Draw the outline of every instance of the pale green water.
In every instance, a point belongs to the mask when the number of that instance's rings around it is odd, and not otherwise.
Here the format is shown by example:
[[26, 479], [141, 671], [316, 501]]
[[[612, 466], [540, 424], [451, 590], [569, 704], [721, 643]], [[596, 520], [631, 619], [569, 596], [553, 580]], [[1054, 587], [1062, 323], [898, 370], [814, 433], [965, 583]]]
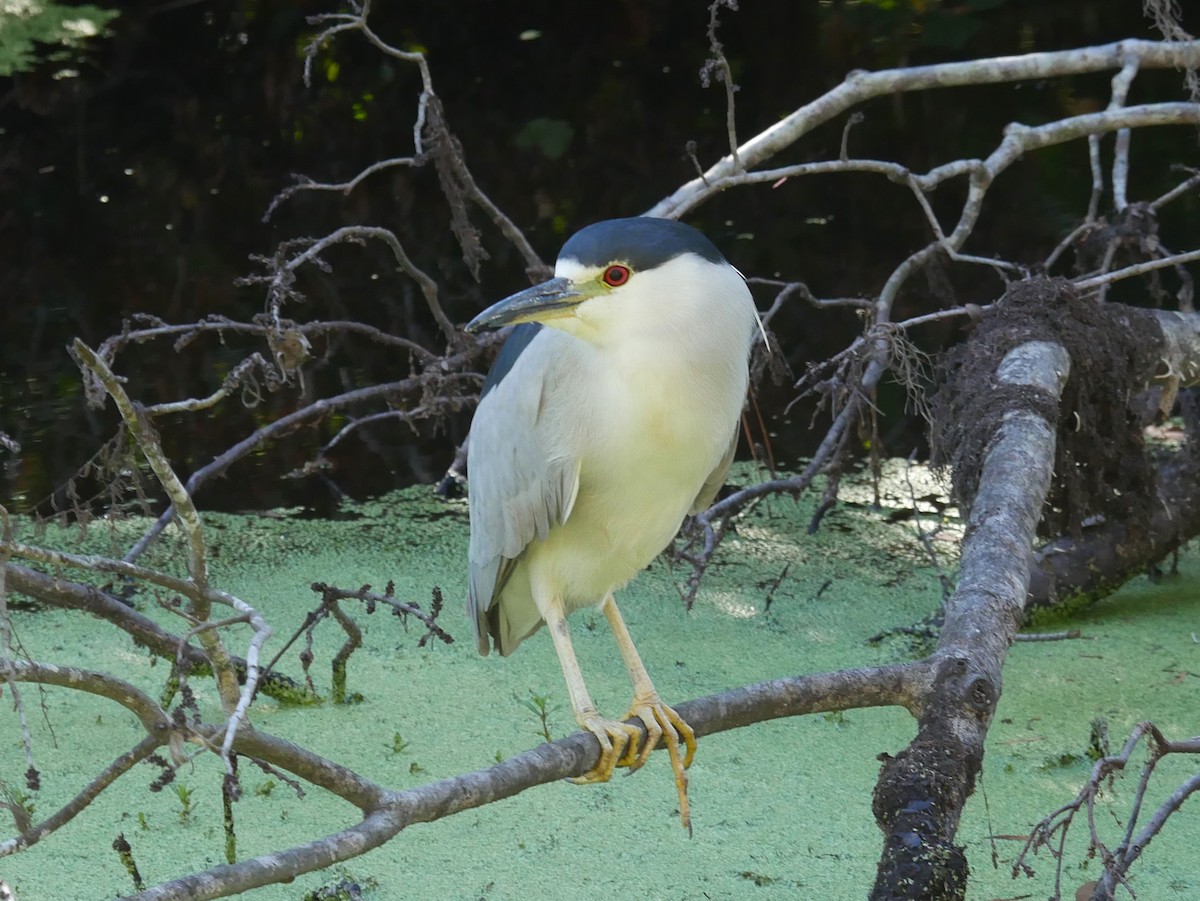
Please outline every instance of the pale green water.
[[[602, 786], [552, 785], [430, 825], [413, 826], [385, 847], [345, 864], [343, 875], [376, 884], [367, 898], [495, 899], [606, 897], [680, 899], [863, 898], [871, 885], [881, 842], [869, 809], [880, 753], [899, 751], [912, 736], [913, 723], [904, 711], [885, 709], [767, 723], [703, 739], [690, 776], [695, 838], [679, 829], [668, 762], [661, 753], [640, 773]], [[465, 504], [446, 505], [419, 488], [361, 508], [358, 521], [317, 522], [249, 516], [208, 516], [214, 582], [260, 608], [275, 626], [275, 648], [314, 604], [310, 581], [381, 588], [392, 578], [401, 598], [427, 602], [433, 584], [448, 598], [443, 624], [458, 641], [422, 648], [388, 615], [359, 616], [367, 643], [350, 662], [350, 688], [366, 696], [358, 706], [281, 709], [267, 698], [256, 706], [258, 728], [290, 738], [392, 787], [406, 787], [485, 766], [538, 743], [536, 719], [515, 698], [534, 692], [551, 697], [555, 738], [574, 730], [556, 658], [544, 634], [529, 640], [512, 658], [478, 658], [460, 607], [467, 528]], [[903, 649], [896, 643], [871, 648], [864, 640], [883, 629], [916, 621], [938, 603], [937, 577], [917, 553], [911, 524], [888, 525], [860, 507], [839, 508], [816, 537], [804, 534], [809, 507], [780, 499], [755, 512], [727, 541], [692, 613], [684, 612], [666, 565], [661, 560], [618, 597], [643, 657], [668, 703], [778, 676], [893, 660]], [[1154, 719], [1172, 738], [1200, 733], [1199, 567], [1193, 554], [1183, 561], [1181, 577], [1155, 586], [1142, 579], [1071, 621], [1086, 640], [1018, 645], [1012, 650], [998, 716], [989, 740], [984, 787], [968, 804], [960, 834], [974, 871], [971, 899], [1046, 898], [1052, 891], [1053, 863], [1042, 854], [1034, 880], [1007, 876], [1021, 841], [996, 839], [1000, 869], [992, 869], [989, 836], [1025, 835], [1032, 823], [1073, 797], [1091, 767], [1086, 759], [1052, 766], [1063, 755], [1083, 755], [1092, 718], [1106, 716], [1115, 746], [1137, 720]], [[0, 877], [16, 889], [18, 901], [104, 899], [133, 890], [110, 844], [123, 830], [148, 884], [222, 862], [217, 760], [203, 757], [177, 780], [193, 789], [196, 809], [184, 823], [174, 793], [150, 794], [154, 768], [139, 766], [71, 824], [24, 854], [0, 860]], [[44, 817], [139, 736], [133, 717], [114, 704], [50, 687], [42, 698], [25, 686], [43, 784], [36, 811]], [[34, 659], [112, 670], [156, 694], [165, 671], [107, 625], [72, 613], [16, 614], [17, 636]], [[300, 801], [283, 783], [257, 795], [269, 778], [244, 762], [245, 799], [235, 807], [242, 856], [301, 843], [353, 823], [355, 810], [315, 789]], [[1142, 899], [1200, 898], [1200, 865], [1195, 851], [1200, 805], [1193, 800], [1150, 848], [1135, 871], [1135, 888]], [[585, 611], [571, 620], [580, 661], [601, 709], [619, 715], [628, 703], [628, 685], [603, 618]], [[7, 699], [0, 713], [0, 778], [19, 787], [25, 766], [14, 713]], [[250, 894], [261, 901], [294, 899], [339, 877], [326, 871]], [[1101, 826], [1114, 843], [1136, 780], [1120, 780]], [[327, 694], [329, 658], [340, 641], [328, 624], [319, 632], [313, 675]], [[1164, 763], [1153, 796], [1160, 799], [1199, 765], [1186, 760]], [[1070, 849], [1066, 894], [1096, 873], [1076, 842]], [[106, 526], [94, 526], [87, 547], [98, 552], [111, 540]], [[766, 614], [763, 597], [787, 563], [791, 564]], [[44, 541], [74, 548], [75, 538], [52, 530]], [[150, 615], [168, 618], [143, 597], [138, 607]], [[149, 561], [167, 567], [165, 547]], [[396, 732], [411, 744], [394, 753]], [[294, 652], [283, 670], [299, 674]]]

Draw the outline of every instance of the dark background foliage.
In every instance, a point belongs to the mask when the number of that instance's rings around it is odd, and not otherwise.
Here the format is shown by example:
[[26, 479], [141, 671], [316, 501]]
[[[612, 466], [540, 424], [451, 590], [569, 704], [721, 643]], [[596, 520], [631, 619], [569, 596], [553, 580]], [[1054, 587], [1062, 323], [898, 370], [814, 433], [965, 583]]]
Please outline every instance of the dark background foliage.
[[[20, 510], [44, 504], [114, 430], [113, 418], [84, 409], [77, 372], [63, 348], [76, 334], [95, 346], [137, 311], [184, 323], [212, 313], [245, 320], [264, 307], [261, 288], [235, 286], [279, 241], [357, 223], [392, 228], [417, 264], [438, 280], [447, 312], [457, 322], [526, 282], [523, 262], [489, 223], [475, 217], [490, 257], [476, 282], [461, 259], [433, 167], [388, 170], [351, 195], [298, 194], [263, 221], [270, 200], [297, 172], [327, 182], [345, 180], [378, 159], [409, 154], [419, 81], [416, 69], [386, 58], [353, 34], [331, 43], [317, 55], [311, 89], [301, 79], [304, 47], [317, 29], [305, 17], [335, 10], [331, 0], [227, 0], [168, 2], [129, 2], [64, 78], [62, 62], [50, 59], [0, 84], [0, 427], [24, 446], [20, 459], [8, 455], [0, 499]], [[696, 173], [687, 146], [706, 167], [726, 150], [723, 88], [702, 86], [698, 74], [708, 55], [705, 4], [668, 0], [589, 4], [518, 0], [466, 4], [426, 1], [377, 4], [371, 25], [393, 45], [427, 52], [436, 88], [477, 181], [550, 262], [565, 235], [594, 219], [639, 213]], [[720, 34], [737, 82], [737, 125], [744, 140], [839, 82], [847, 72], [1098, 44], [1129, 37], [1158, 37], [1136, 3], [1119, 0], [968, 0], [964, 2], [744, 2], [739, 12], [722, 12]], [[818, 296], [871, 294], [905, 254], [929, 241], [927, 228], [906, 189], [873, 176], [840, 175], [726, 193], [690, 215], [746, 274], [805, 280]], [[851, 156], [893, 159], [919, 170], [993, 149], [1010, 120], [1034, 124], [1107, 104], [1108, 75], [1040, 83], [927, 92], [875, 101], [850, 136]], [[1090, 187], [1085, 148], [1081, 143], [1036, 154], [1003, 179], [967, 249], [1023, 262], [1039, 261], [1082, 217]], [[326, 255], [333, 271], [305, 268], [298, 284], [308, 300], [285, 311], [293, 318], [351, 318], [444, 349], [415, 284], [397, 272], [386, 248], [339, 247]], [[405, 425], [379, 426], [343, 446], [332, 480], [358, 495], [439, 476], [465, 432], [466, 415], [413, 432]], [[338, 427], [331, 420], [261, 455], [256, 471], [203, 490], [203, 506], [321, 505], [334, 497], [328, 480], [280, 480]], [[165, 342], [119, 360], [135, 397], [158, 400], [209, 393], [244, 350], [209, 338], [177, 354]], [[293, 393], [279, 393], [253, 409], [229, 402], [212, 413], [163, 423], [164, 443], [185, 475], [263, 422], [302, 403]], [[308, 377], [316, 395], [400, 377], [408, 363], [375, 348], [351, 343], [322, 346]], [[853, 315], [793, 307], [774, 323], [795, 371], [841, 347], [858, 327]], [[1195, 133], [1159, 128], [1135, 136], [1131, 199], [1151, 199], [1179, 180], [1169, 164], [1194, 155]], [[1000, 293], [999, 280], [984, 270], [955, 267], [903, 300], [899, 314], [953, 300], [987, 303]], [[837, 157], [844, 123], [838, 121], [810, 136], [778, 163]], [[1181, 74], [1141, 74], [1130, 102], [1182, 96]], [[1161, 229], [1168, 248], [1198, 215], [1195, 195], [1169, 206]], [[786, 460], [806, 451], [803, 431], [785, 432], [778, 452]], [[917, 429], [894, 432], [892, 451], [906, 453], [921, 440]], [[763, 406], [773, 411], [787, 395], [766, 390]], [[903, 422], [899, 390], [884, 403]], [[949, 329], [927, 336], [933, 346], [957, 335]]]

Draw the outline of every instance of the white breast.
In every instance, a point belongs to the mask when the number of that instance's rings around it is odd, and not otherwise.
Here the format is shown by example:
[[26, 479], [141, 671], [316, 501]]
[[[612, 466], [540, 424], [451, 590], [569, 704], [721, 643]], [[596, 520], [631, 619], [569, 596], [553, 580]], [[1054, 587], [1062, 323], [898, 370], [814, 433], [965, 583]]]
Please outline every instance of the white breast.
[[[579, 493], [567, 521], [528, 548], [525, 562], [534, 581], [545, 579], [561, 591], [568, 610], [597, 603], [637, 574], [671, 541], [707, 479], [722, 460], [737, 429], [747, 387], [747, 355], [754, 322], [753, 303], [742, 279], [727, 267], [711, 266], [699, 275], [724, 280], [721, 286], [681, 284], [669, 264], [642, 277], [659, 275], [672, 291], [650, 310], [601, 309], [613, 340], [589, 344], [587, 354], [573, 354], [575, 369], [561, 383], [571, 388], [546, 394], [540, 419], [552, 433], [561, 434], [558, 424], [569, 422], [574, 426], [560, 438], [560, 451], [580, 459]], [[614, 335], [613, 323], [628, 324]]]

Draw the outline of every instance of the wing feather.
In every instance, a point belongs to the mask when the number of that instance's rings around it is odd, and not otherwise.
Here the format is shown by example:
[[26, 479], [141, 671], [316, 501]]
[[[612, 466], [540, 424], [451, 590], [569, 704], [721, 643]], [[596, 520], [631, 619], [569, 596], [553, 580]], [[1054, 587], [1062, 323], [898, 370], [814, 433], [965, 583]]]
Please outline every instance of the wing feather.
[[577, 496], [579, 477], [579, 461], [550, 446], [539, 421], [545, 393], [553, 391], [557, 379], [555, 346], [561, 341], [577, 340], [549, 329], [541, 329], [532, 336], [518, 331], [508, 339], [524, 342], [514, 360], [512, 353], [499, 355], [507, 369], [496, 378], [493, 372], [475, 415], [469, 438], [468, 470], [470, 521], [468, 617], [474, 624], [479, 653], [488, 654], [491, 637], [504, 652], [510, 651], [524, 635], [513, 636], [501, 644], [499, 618], [493, 610], [523, 551], [535, 539], [544, 539], [552, 527], [566, 520]]

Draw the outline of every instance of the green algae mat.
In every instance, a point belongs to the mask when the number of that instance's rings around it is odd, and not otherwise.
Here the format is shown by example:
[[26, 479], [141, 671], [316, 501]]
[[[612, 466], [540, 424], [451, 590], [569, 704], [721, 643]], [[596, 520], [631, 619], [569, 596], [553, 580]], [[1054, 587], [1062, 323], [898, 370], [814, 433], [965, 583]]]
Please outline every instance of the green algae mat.
[[[262, 901], [335, 897], [333, 886], [354, 884], [364, 899], [546, 899], [588, 897], [671, 899], [863, 899], [871, 886], [881, 841], [869, 807], [881, 754], [900, 751], [915, 728], [903, 709], [868, 709], [770, 722], [703, 738], [690, 774], [694, 837], [680, 829], [667, 755], [658, 753], [642, 771], [601, 786], [550, 785], [431, 824], [412, 826], [383, 847], [335, 868], [248, 894]], [[254, 724], [353, 768], [381, 784], [401, 789], [478, 769], [575, 729], [549, 637], [539, 633], [509, 659], [478, 657], [462, 608], [468, 524], [464, 502], [445, 502], [417, 488], [348, 508], [342, 521], [316, 521], [285, 514], [205, 515], [212, 583], [258, 607], [275, 629], [265, 653], [270, 658], [318, 603], [309, 583], [382, 589], [392, 579], [397, 597], [425, 604], [437, 585], [448, 601], [440, 623], [457, 641], [416, 646], [423, 627], [347, 606], [363, 629], [364, 643], [348, 662], [348, 686], [355, 703], [287, 706], [263, 697], [254, 705]], [[869, 639], [920, 620], [940, 603], [939, 574], [916, 536], [919, 522], [952, 577], [958, 525], [888, 513], [909, 506], [903, 481], [873, 511], [867, 489], [849, 490], [815, 535], [806, 534], [811, 505], [778, 498], [755, 507], [726, 539], [690, 613], [677, 591], [689, 573], [658, 560], [618, 597], [635, 640], [664, 699], [671, 703], [777, 677], [902, 660], [919, 651], [905, 638]], [[1077, 640], [1018, 643], [1011, 651], [979, 789], [967, 804], [959, 836], [972, 865], [971, 899], [1048, 898], [1053, 891], [1055, 863], [1045, 852], [1030, 861], [1034, 874], [1011, 878], [1012, 865], [1034, 823], [1073, 798], [1089, 775], [1092, 723], [1105, 722], [1115, 751], [1137, 721], [1152, 720], [1172, 739], [1200, 733], [1200, 564], [1190, 552], [1174, 575], [1152, 583], [1143, 577], [1053, 628], [1079, 629]], [[219, 760], [209, 754], [184, 767], [165, 791], [149, 791], [159, 769], [140, 764], [61, 830], [22, 854], [0, 859], [0, 876], [22, 901], [88, 901], [134, 893], [113, 841], [122, 832], [148, 886], [224, 862]], [[35, 821], [55, 810], [141, 736], [134, 717], [118, 705], [76, 692], [25, 685], [23, 691], [42, 788], [31, 798]], [[40, 661], [107, 670], [157, 695], [166, 667], [107, 624], [73, 612], [26, 607], [13, 611], [14, 638], [21, 653]], [[316, 788], [299, 795], [283, 779], [242, 763], [243, 798], [235, 806], [239, 858], [290, 847], [353, 824], [357, 811]], [[1195, 849], [1200, 803], [1181, 808], [1133, 869], [1132, 888], [1144, 899], [1200, 898], [1200, 866]], [[586, 610], [570, 620], [581, 665], [601, 710], [619, 715], [628, 704], [628, 683], [603, 616]], [[60, 549], [119, 556], [148, 521], [131, 519], [87, 529], [26, 528], [23, 539]], [[0, 719], [0, 779], [19, 796], [26, 765], [17, 717], [6, 692]], [[1119, 839], [1138, 782], [1133, 770], [1104, 791], [1096, 826], [1111, 845]], [[1066, 843], [1063, 885], [1066, 898], [1100, 871], [1086, 856], [1082, 821]], [[311, 676], [325, 699], [341, 633], [327, 622], [314, 635]], [[1200, 766], [1182, 756], [1159, 764], [1146, 803], [1157, 804]], [[181, 542], [170, 529], [142, 563], [181, 574]], [[181, 623], [147, 592], [134, 597], [138, 609], [177, 633]], [[218, 708], [212, 685], [195, 677], [198, 700], [207, 717]], [[281, 661], [280, 670], [301, 679], [300, 641]], [[234, 626], [225, 640], [239, 654], [250, 632]]]

